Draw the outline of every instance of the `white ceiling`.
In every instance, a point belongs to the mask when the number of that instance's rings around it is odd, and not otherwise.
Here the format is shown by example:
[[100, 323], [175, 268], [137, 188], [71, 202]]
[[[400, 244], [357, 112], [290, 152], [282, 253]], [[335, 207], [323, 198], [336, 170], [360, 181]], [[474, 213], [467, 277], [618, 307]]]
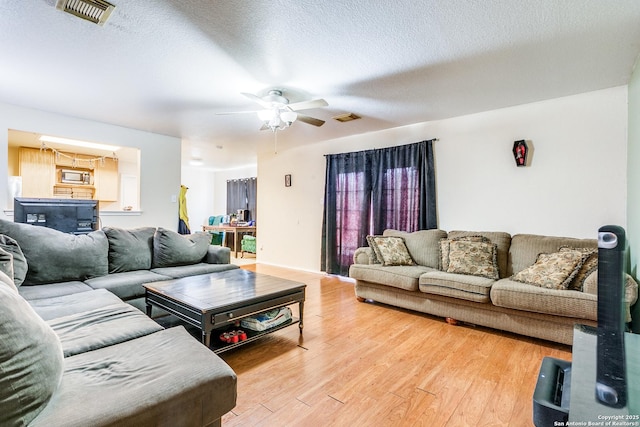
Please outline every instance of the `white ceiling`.
[[[264, 94], [269, 87], [283, 88], [292, 102], [323, 97], [330, 106], [303, 112], [327, 121], [321, 128], [298, 122], [277, 135], [279, 147], [312, 143], [334, 138], [553, 98], [627, 84], [640, 49], [640, 1], [634, 0], [423, 0], [403, 1], [375, 0], [357, 1], [335, 0], [111, 0], [117, 5], [108, 22], [101, 27], [55, 9], [55, 0], [7, 1], [0, 1], [0, 102], [18, 105], [184, 138], [187, 156], [204, 157], [207, 167], [225, 168], [255, 163], [255, 150], [273, 148], [273, 137], [252, 114], [220, 115], [216, 112], [256, 109], [257, 105], [239, 93]], [[341, 124], [330, 117], [350, 111], [363, 117], [359, 120]]]

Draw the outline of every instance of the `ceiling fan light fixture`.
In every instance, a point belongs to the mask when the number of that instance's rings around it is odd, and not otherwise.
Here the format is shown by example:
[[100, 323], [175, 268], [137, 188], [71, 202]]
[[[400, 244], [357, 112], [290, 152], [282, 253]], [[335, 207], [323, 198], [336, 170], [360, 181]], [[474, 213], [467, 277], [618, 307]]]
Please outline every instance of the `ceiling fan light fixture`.
[[257, 114], [260, 120], [265, 123], [266, 126], [273, 131], [279, 130], [283, 130], [293, 124], [296, 120], [298, 116], [296, 112], [288, 110], [284, 110], [279, 108], [275, 108], [271, 109], [261, 110], [257, 112]]
[[294, 122], [296, 121], [297, 117], [297, 113], [292, 111], [283, 111], [280, 115], [281, 120], [283, 121], [289, 126]]
[[257, 111], [257, 113], [258, 117], [261, 121], [266, 122], [270, 121], [274, 115], [274, 114], [273, 110], [259, 110], [261, 111]]

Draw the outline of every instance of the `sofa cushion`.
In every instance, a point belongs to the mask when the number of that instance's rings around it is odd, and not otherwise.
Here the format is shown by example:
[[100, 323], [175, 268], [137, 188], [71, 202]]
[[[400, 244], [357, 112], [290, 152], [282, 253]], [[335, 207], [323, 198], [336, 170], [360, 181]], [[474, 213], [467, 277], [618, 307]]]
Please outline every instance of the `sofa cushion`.
[[377, 261], [382, 263], [385, 266], [401, 266], [416, 265], [410, 254], [402, 237], [392, 236], [367, 236], [367, 239], [373, 250], [376, 256]]
[[189, 276], [219, 272], [239, 268], [239, 266], [232, 264], [220, 264], [198, 263], [194, 264], [181, 266], [156, 268], [151, 269], [151, 272], [172, 278], [180, 278]]
[[598, 248], [574, 248], [567, 246], [562, 246], [559, 250], [560, 252], [574, 250], [580, 251], [583, 255], [582, 264], [572, 280], [569, 284], [568, 289], [570, 289], [582, 291], [584, 282], [588, 275], [597, 269], [598, 263]]
[[201, 262], [207, 253], [210, 242], [210, 234], [202, 232], [186, 235], [182, 235], [167, 229], [162, 228], [158, 228], [154, 234], [152, 267], [167, 267], [192, 264]]
[[98, 424], [104, 426], [197, 426], [214, 425], [214, 421], [235, 407], [237, 378], [232, 369], [220, 358], [194, 338], [182, 327], [175, 327], [128, 341], [66, 358], [64, 379], [54, 397], [48, 405], [28, 427], [74, 426], [93, 426]]
[[152, 264], [153, 252], [153, 244], [155, 231], [155, 227], [145, 227], [133, 229], [125, 229], [110, 227], [104, 227], [103, 230], [107, 237], [109, 244], [108, 256], [109, 264], [109, 273], [114, 273], [138, 270], [150, 269]]
[[460, 240], [455, 240], [450, 242], [449, 247], [449, 260], [447, 272], [452, 273], [474, 275], [496, 280], [500, 277], [497, 264], [497, 245], [491, 243]]
[[75, 235], [44, 227], [18, 223], [4, 220], [0, 220], [0, 234], [6, 234], [17, 241], [28, 263], [28, 269], [24, 284], [42, 284], [74, 280], [83, 280], [87, 278], [101, 276], [108, 274], [108, 241], [103, 231], [99, 230], [83, 235]]
[[549, 254], [540, 254], [535, 264], [515, 274], [512, 278], [512, 280], [550, 289], [567, 289], [571, 281], [577, 273], [582, 264], [583, 256], [582, 252], [573, 250], [573, 251], [556, 252]]
[[389, 236], [402, 237], [409, 252], [413, 260], [420, 265], [433, 268], [438, 268], [439, 262], [438, 242], [442, 239], [447, 237], [447, 232], [438, 229], [420, 230], [413, 232], [407, 232], [390, 229], [383, 231], [383, 236]]
[[28, 425], [45, 407], [58, 387], [61, 380], [64, 364], [61, 343], [52, 329], [44, 322], [18, 293], [16, 289], [0, 281], [0, 425]]
[[12, 276], [15, 286], [19, 286], [24, 282], [28, 269], [27, 261], [17, 241], [14, 239], [6, 235], [0, 235], [0, 248], [12, 254], [13, 259], [12, 263], [13, 267], [13, 276]]
[[109, 275], [86, 280], [85, 282], [91, 289], [105, 289], [113, 293], [123, 300], [144, 296], [145, 290], [142, 284], [170, 279], [171, 277], [158, 274], [148, 270], [139, 270], [126, 272], [109, 274]]
[[67, 357], [105, 347], [130, 340], [162, 330], [162, 327], [137, 309], [121, 301], [117, 301], [113, 304], [52, 319], [47, 322], [58, 336], [62, 344], [63, 354]]
[[482, 303], [488, 302], [491, 288], [495, 280], [480, 276], [449, 273], [438, 270], [432, 270], [420, 276], [419, 281], [419, 289], [421, 292], [440, 295]]
[[407, 266], [383, 266], [380, 264], [372, 264], [368, 265], [358, 264], [351, 264], [349, 271], [349, 277], [355, 279], [384, 285], [410, 291], [414, 291], [418, 290], [418, 280], [422, 274], [435, 269], [419, 265]]
[[509, 253], [511, 242], [511, 235], [505, 232], [475, 231], [465, 231], [456, 230], [448, 232], [448, 239], [456, 239], [460, 237], [473, 236], [482, 236], [487, 238], [492, 243], [497, 245], [497, 260], [499, 273], [499, 277], [502, 278], [507, 277], [509, 257]]
[[563, 246], [568, 246], [572, 248], [597, 248], [597, 239], [580, 239], [563, 237], [547, 236], [527, 234], [518, 234], [513, 236], [509, 250], [510, 260], [509, 270], [506, 276], [510, 276], [534, 264], [537, 258], [540, 253], [550, 253], [557, 252]]
[[28, 301], [43, 299], [47, 299], [61, 296], [84, 292], [90, 291], [93, 289], [86, 284], [80, 281], [67, 281], [69, 282], [64, 282], [40, 285], [25, 285], [18, 288], [20, 295]]
[[123, 301], [112, 293], [106, 290], [92, 290], [90, 289], [86, 292], [82, 292], [66, 295], [36, 300], [28, 301], [31, 306], [41, 318], [45, 321], [91, 310], [121, 302]]
[[496, 306], [532, 312], [597, 321], [597, 296], [573, 290], [559, 290], [533, 286], [508, 279], [503, 279], [494, 283], [491, 289], [491, 301]]
[[440, 259], [440, 269], [443, 271], [447, 271], [449, 266], [449, 261], [450, 245], [452, 241], [464, 240], [465, 241], [483, 242], [487, 242], [491, 243], [489, 239], [483, 236], [465, 236], [452, 239], [441, 239], [439, 243]]

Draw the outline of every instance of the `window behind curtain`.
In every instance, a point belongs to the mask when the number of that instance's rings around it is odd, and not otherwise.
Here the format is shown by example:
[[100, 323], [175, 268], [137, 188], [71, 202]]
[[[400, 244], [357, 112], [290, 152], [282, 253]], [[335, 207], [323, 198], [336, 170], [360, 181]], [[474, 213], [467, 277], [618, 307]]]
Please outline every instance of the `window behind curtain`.
[[349, 265], [357, 247], [352, 244], [359, 241], [359, 237], [362, 229], [370, 225], [362, 222], [367, 220], [361, 214], [366, 207], [362, 206], [370, 200], [365, 184], [364, 173], [362, 172], [340, 173], [337, 178], [336, 207], [336, 252], [338, 255], [340, 265]]
[[247, 178], [243, 179], [227, 180], [227, 214], [235, 213], [240, 209], [250, 210], [250, 219], [255, 221], [257, 213], [257, 205], [256, 201], [257, 197], [257, 178]]
[[383, 189], [384, 200], [383, 201], [383, 217], [384, 229], [391, 229], [411, 231], [418, 230], [419, 210], [419, 175], [416, 167], [406, 167], [389, 169], [384, 172]]

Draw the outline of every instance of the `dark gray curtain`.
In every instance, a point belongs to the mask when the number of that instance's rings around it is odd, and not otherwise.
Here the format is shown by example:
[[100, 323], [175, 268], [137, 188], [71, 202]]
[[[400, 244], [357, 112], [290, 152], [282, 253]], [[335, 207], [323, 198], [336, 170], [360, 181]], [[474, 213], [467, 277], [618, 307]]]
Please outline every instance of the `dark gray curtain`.
[[371, 208], [371, 160], [368, 152], [350, 153], [326, 156], [325, 199], [322, 234], [322, 270], [333, 274], [348, 275], [348, 267], [351, 263], [355, 249], [360, 245], [366, 244], [366, 236], [370, 227], [369, 221]]
[[380, 234], [386, 229], [409, 231], [437, 228], [435, 188], [435, 174], [433, 161], [432, 140], [417, 143], [372, 151], [373, 163], [372, 212], [372, 234]]
[[227, 181], [227, 214], [235, 213], [240, 209], [250, 210], [250, 220], [255, 220], [257, 213], [257, 178], [253, 178], [249, 178], [230, 180]]
[[348, 270], [353, 261], [353, 254], [358, 247], [366, 246], [366, 235], [371, 234], [380, 234], [387, 228], [409, 231], [437, 228], [434, 161], [432, 147], [433, 139], [412, 144], [387, 148], [326, 156], [325, 196], [323, 217], [321, 270], [331, 274], [348, 275]]

